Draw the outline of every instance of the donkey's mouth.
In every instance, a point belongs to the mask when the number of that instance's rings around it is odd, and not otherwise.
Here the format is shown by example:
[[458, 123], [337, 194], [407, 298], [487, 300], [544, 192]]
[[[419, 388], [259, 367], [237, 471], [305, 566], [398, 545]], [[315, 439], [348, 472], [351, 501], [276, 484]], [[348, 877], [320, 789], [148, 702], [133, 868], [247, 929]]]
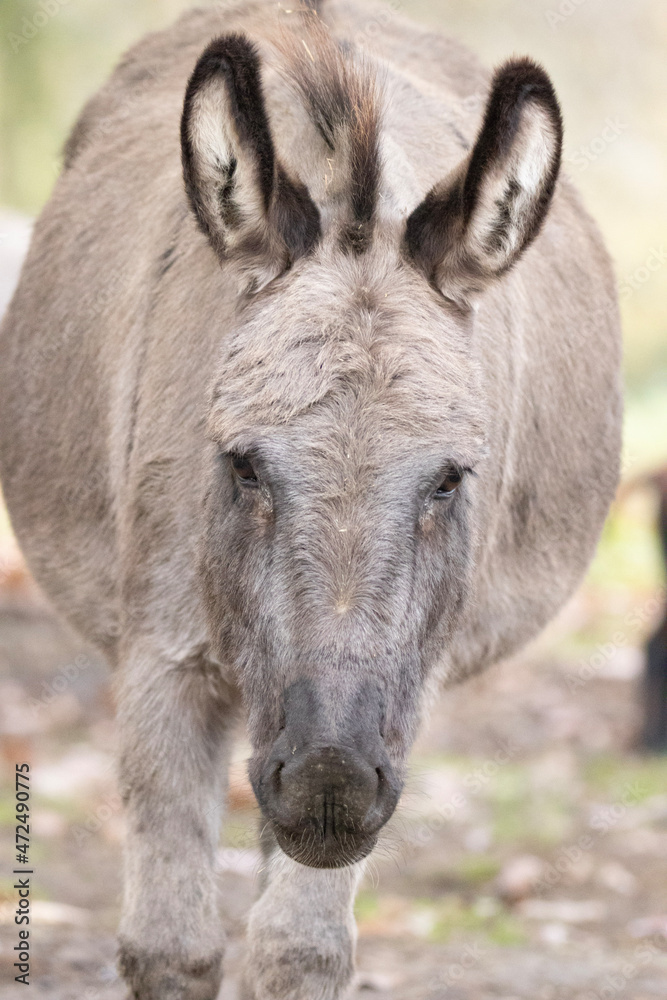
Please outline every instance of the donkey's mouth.
[[[277, 734], [268, 753], [259, 751], [250, 759], [249, 774], [262, 813], [271, 826], [279, 846], [292, 860], [316, 868], [341, 868], [363, 860], [375, 846], [379, 832], [394, 812], [402, 787], [402, 782], [389, 757], [379, 722], [381, 700], [376, 692], [357, 691], [355, 698], [348, 698], [348, 704], [336, 705], [328, 694], [328, 701], [311, 678], [307, 678], [288, 687], [284, 694], [284, 724]], [[337, 732], [332, 732], [332, 719], [337, 719]]]
[[369, 855], [376, 845], [378, 837], [377, 833], [370, 835], [357, 835], [344, 832], [339, 834], [332, 832], [323, 834], [321, 830], [311, 826], [298, 830], [289, 829], [274, 821], [272, 828], [280, 849], [293, 860], [308, 867], [323, 869], [334, 869], [346, 867], [362, 860]]
[[388, 818], [388, 811], [374, 806], [365, 813], [359, 813], [354, 794], [341, 794], [342, 790], [329, 786], [324, 792], [302, 802], [301, 816], [293, 821], [285, 822], [285, 818], [275, 813], [271, 817], [271, 823], [278, 845], [291, 859], [308, 866], [318, 868], [341, 868], [361, 861], [372, 851], [377, 842], [379, 832]]
[[295, 861], [314, 868], [341, 868], [362, 860], [374, 849], [380, 831], [392, 814], [400, 794], [401, 785], [388, 761], [377, 767], [351, 746], [321, 746], [293, 755], [277, 753], [268, 760], [254, 786], [258, 801], [281, 849]]

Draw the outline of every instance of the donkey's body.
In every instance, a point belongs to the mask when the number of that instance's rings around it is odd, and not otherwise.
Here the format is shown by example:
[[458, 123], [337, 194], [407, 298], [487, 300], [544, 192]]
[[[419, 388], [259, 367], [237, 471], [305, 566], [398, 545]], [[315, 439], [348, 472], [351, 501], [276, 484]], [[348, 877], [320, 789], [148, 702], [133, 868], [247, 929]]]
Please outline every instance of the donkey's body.
[[[249, 588], [270, 590], [265, 564], [241, 567], [216, 554], [216, 440], [244, 442], [252, 428], [303, 428], [291, 444], [315, 509], [322, 499], [307, 471], [319, 451], [329, 470], [356, 460], [358, 495], [369, 469], [390, 467], [398, 440], [431, 450], [466, 427], [456, 467], [476, 467], [464, 497], [468, 512], [451, 577], [452, 608], [431, 632], [426, 612], [418, 647], [432, 650], [430, 678], [450, 682], [509, 654], [536, 633], [570, 594], [588, 563], [616, 483], [619, 446], [619, 334], [613, 277], [600, 237], [567, 179], [559, 181], [543, 231], [516, 267], [478, 296], [471, 332], [455, 327], [438, 338], [435, 293], [397, 251], [407, 215], [468, 156], [481, 122], [490, 79], [466, 50], [366, 5], [334, 3], [325, 12], [335, 37], [378, 47], [379, 172], [371, 233], [364, 245], [341, 251], [338, 231], [354, 172], [342, 152], [323, 141], [288, 70], [290, 42], [276, 40], [275, 5], [259, 1], [195, 11], [137, 46], [86, 108], [67, 148], [67, 166], [38, 225], [19, 287], [3, 326], [0, 408], [2, 478], [13, 524], [33, 572], [64, 616], [118, 665], [123, 784], [130, 811], [127, 896], [123, 928], [123, 969], [140, 997], [213, 997], [220, 950], [210, 880], [226, 731], [243, 686], [255, 734], [262, 729], [263, 701], [281, 698], [264, 676], [240, 683], [236, 637], [216, 618], [217, 578], [230, 571], [258, 575]], [[279, 163], [307, 188], [320, 217], [319, 270], [304, 275], [306, 252], [278, 282], [270, 325], [260, 311], [234, 342], [240, 296], [238, 274], [219, 260], [197, 226], [184, 191], [178, 133], [186, 83], [210, 38], [238, 30], [255, 40], [263, 58], [264, 93]], [[310, 888], [299, 888], [289, 867], [276, 873], [251, 920], [252, 989], [257, 997], [337, 997], [349, 978], [352, 869], [321, 875], [298, 866]], [[369, 663], [383, 646], [380, 604], [395, 622], [407, 604], [389, 541], [366, 553], [364, 538], [381, 524], [382, 507], [356, 496], [340, 500], [339, 517], [309, 529], [310, 505], [297, 516], [291, 546], [309, 551], [312, 565], [293, 569], [297, 576], [331, 564], [340, 622], [356, 614], [367, 648], [348, 650], [356, 633], [336, 631], [319, 595], [304, 629], [321, 629], [318, 645], [334, 662], [359, 655], [366, 693], [353, 695], [361, 723], [373, 676]], [[415, 721], [394, 720], [385, 768], [399, 772]], [[317, 716], [330, 702], [301, 692], [293, 703]], [[242, 280], [260, 287], [274, 276], [244, 262]], [[318, 60], [307, 32], [297, 38], [309, 73]], [[266, 616], [237, 596], [230, 604], [238, 618]], [[417, 702], [426, 682], [414, 652], [414, 668]], [[318, 904], [317, 878], [328, 878], [328, 903]], [[257, 506], [252, 517], [265, 533], [270, 516]], [[356, 409], [341, 400], [341, 386], [353, 386]], [[348, 578], [335, 560], [347, 543]], [[275, 732], [253, 741], [269, 753]], [[252, 780], [262, 790], [264, 756]], [[392, 691], [407, 683], [396, 665]], [[285, 668], [285, 689], [302, 676]], [[341, 495], [354, 491], [341, 471]]]

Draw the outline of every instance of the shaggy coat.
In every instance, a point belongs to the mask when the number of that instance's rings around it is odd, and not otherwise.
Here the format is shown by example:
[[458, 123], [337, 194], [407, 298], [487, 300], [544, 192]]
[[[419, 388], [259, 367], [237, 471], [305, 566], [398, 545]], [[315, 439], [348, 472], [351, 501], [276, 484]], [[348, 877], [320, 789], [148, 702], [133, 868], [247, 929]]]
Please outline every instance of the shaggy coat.
[[345, 993], [352, 969], [351, 905], [359, 867], [398, 800], [407, 757], [427, 694], [509, 655], [535, 636], [569, 596], [586, 570], [617, 483], [621, 425], [619, 320], [611, 265], [596, 228], [560, 165], [563, 124], [547, 73], [528, 59], [512, 60], [490, 76], [467, 50], [372, 3], [335, 1], [297, 11], [267, 0], [246, 0], [193, 11], [133, 48], [84, 110], [66, 147], [65, 168], [38, 223], [19, 286], [1, 329], [0, 472], [12, 522], [33, 573], [60, 612], [117, 667], [121, 783], [128, 811], [125, 900], [121, 930], [121, 967], [137, 998], [214, 998], [219, 984], [221, 943], [216, 917], [213, 870], [230, 730], [242, 702], [253, 751], [249, 773], [279, 859], [250, 921], [248, 998], [336, 999]]

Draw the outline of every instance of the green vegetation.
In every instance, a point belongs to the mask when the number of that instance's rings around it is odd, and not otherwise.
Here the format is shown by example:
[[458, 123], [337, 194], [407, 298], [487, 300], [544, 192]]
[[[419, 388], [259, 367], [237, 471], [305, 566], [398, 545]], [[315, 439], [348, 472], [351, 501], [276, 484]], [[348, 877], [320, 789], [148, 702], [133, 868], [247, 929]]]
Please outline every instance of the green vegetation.
[[221, 837], [221, 842], [224, 847], [239, 849], [254, 848], [258, 846], [258, 813], [249, 811], [242, 813], [238, 812], [230, 813], [224, 822]]
[[149, 30], [166, 25], [178, 11], [189, 4], [149, 0], [3, 0], [0, 6], [0, 133], [2, 137], [2, 154], [0, 158], [0, 203], [32, 214], [39, 210], [48, 197], [59, 171], [63, 144], [84, 102], [104, 81], [124, 50]]
[[667, 796], [667, 757], [630, 757], [613, 754], [601, 754], [589, 759], [584, 769], [584, 774], [591, 794], [603, 795], [605, 800], [612, 803], [627, 798], [629, 805], [638, 804], [655, 796]]
[[371, 890], [362, 888], [358, 893], [355, 902], [355, 917], [360, 922], [364, 922], [376, 917], [379, 911], [379, 901], [377, 893]]
[[456, 867], [455, 872], [462, 881], [475, 885], [483, 884], [492, 880], [498, 875], [501, 866], [498, 859], [490, 855], [473, 853], [463, 858]]
[[422, 898], [414, 899], [391, 896], [385, 897], [363, 889], [358, 895], [355, 907], [355, 914], [361, 933], [382, 933], [391, 928], [395, 934], [402, 926], [410, 935], [435, 943], [444, 943], [457, 938], [465, 939], [478, 938], [499, 945], [516, 945], [524, 943], [526, 936], [522, 922], [492, 897], [479, 897], [471, 904], [452, 892], [437, 898]]

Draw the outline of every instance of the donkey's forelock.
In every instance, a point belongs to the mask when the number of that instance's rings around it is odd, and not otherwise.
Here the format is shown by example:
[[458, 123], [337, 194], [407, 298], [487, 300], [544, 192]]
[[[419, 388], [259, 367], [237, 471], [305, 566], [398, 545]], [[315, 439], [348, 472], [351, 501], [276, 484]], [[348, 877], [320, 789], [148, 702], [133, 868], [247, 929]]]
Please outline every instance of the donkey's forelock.
[[228, 447], [296, 419], [299, 415], [329, 406], [339, 407], [341, 399], [361, 400], [361, 409], [392, 427], [397, 437], [427, 440], [453, 434], [462, 462], [474, 462], [484, 437], [484, 423], [469, 327], [459, 314], [442, 306], [409, 265], [377, 242], [365, 255], [343, 254], [334, 248], [319, 248], [311, 265], [272, 292], [248, 304], [248, 316], [223, 343], [219, 375], [213, 384], [209, 428], [212, 438]]
[[351, 47], [338, 43], [316, 15], [306, 12], [302, 22], [304, 30], [295, 32], [283, 29], [276, 35], [275, 46], [283, 57], [283, 75], [307, 110], [314, 125], [327, 147], [326, 161], [330, 171], [326, 179], [327, 193], [332, 197], [343, 191], [345, 206], [340, 233], [340, 246], [360, 254], [370, 247], [381, 179], [380, 139], [382, 94], [377, 75], [378, 69]]

